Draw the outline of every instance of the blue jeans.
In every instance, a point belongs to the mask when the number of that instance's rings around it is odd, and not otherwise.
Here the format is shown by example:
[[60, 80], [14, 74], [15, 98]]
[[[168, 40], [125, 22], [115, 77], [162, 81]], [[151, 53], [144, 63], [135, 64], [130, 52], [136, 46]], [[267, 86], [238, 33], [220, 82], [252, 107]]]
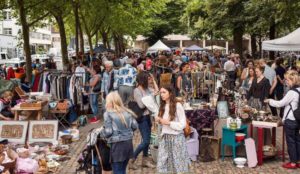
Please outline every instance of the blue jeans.
[[148, 156], [148, 151], [150, 142], [151, 134], [151, 128], [152, 126], [150, 116], [143, 116], [143, 117], [140, 123], [138, 123], [138, 125], [142, 138], [142, 142], [138, 146], [134, 152], [134, 158], [136, 159], [140, 152], [143, 151], [143, 156], [146, 157]]
[[113, 162], [112, 165], [112, 169], [114, 174], [126, 174], [126, 169], [128, 162], [128, 160], [126, 160], [122, 162]]
[[90, 104], [93, 114], [93, 116], [97, 116], [99, 112], [98, 111], [99, 106], [98, 105], [98, 100], [99, 94], [90, 94]]
[[287, 119], [287, 120], [284, 121], [284, 126], [286, 137], [286, 141], [288, 149], [289, 159], [290, 157], [290, 162], [297, 163], [300, 159], [300, 140], [299, 127], [297, 121]]

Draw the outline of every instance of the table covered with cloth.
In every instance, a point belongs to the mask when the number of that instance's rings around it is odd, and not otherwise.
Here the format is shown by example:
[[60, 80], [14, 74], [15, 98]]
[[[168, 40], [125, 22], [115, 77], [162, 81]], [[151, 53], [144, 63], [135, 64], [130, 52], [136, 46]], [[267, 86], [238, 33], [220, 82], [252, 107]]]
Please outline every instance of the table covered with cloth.
[[217, 118], [215, 114], [215, 110], [207, 109], [196, 109], [192, 110], [185, 110], [186, 118], [190, 120], [190, 126], [194, 128], [198, 131], [199, 135], [201, 135], [201, 132], [202, 128], [211, 128], [212, 125], [215, 119]]

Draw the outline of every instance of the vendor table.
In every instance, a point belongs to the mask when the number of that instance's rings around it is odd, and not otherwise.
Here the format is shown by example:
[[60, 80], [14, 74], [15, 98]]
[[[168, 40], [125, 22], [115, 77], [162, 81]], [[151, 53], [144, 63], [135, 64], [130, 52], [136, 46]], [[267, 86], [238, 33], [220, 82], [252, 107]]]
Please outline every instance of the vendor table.
[[190, 120], [190, 122], [191, 126], [197, 130], [199, 134], [199, 137], [201, 137], [201, 134], [202, 128], [206, 128], [211, 127], [213, 123], [216, 118], [215, 113], [215, 111], [210, 109], [195, 109], [193, 110], [185, 110], [186, 117]]
[[15, 112], [14, 116], [14, 120], [19, 120], [19, 112], [22, 111], [36, 111], [38, 112], [37, 119], [37, 120], [41, 120], [42, 118], [42, 114], [43, 106], [47, 105], [47, 101], [43, 102], [42, 103], [42, 107], [35, 107], [21, 108], [19, 103], [18, 105], [17, 105], [12, 108], [10, 108], [12, 109], [10, 110]]
[[[253, 137], [253, 128], [256, 127], [257, 129], [257, 135], [258, 139], [257, 140], [258, 146], [257, 153], [258, 161], [258, 165], [262, 165], [263, 163], [263, 159], [264, 155], [263, 155], [264, 137], [264, 129], [272, 129], [272, 143], [275, 148], [276, 146], [276, 128], [279, 126], [267, 126], [251, 124], [251, 128], [250, 126], [251, 132], [251, 137]], [[285, 141], [284, 130], [283, 128], [282, 143], [282, 151], [281, 153], [283, 162], [285, 159]]]

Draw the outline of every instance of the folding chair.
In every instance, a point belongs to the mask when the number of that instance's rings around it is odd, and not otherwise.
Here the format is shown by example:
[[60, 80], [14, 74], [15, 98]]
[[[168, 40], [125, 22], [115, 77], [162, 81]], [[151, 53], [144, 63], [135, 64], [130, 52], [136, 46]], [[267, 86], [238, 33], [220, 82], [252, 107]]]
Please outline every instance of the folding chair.
[[64, 124], [65, 122], [68, 126], [68, 127], [72, 126], [70, 124], [66, 119], [67, 115], [69, 112], [68, 108], [67, 110], [60, 110], [54, 109], [56, 110], [50, 110], [50, 112], [58, 121], [61, 126], [63, 126], [64, 129], [68, 129], [67, 128]]

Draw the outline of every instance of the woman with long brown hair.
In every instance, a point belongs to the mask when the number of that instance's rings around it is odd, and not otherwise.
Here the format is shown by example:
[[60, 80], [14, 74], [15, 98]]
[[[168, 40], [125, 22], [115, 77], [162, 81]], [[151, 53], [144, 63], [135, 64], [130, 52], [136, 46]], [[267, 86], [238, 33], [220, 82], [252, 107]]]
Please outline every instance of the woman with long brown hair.
[[157, 173], [189, 173], [189, 166], [190, 162], [187, 150], [185, 137], [183, 131], [186, 126], [186, 118], [184, 110], [182, 104], [176, 101], [176, 97], [174, 88], [169, 85], [167, 86], [163, 86], [160, 90], [161, 99], [161, 103], [158, 116], [155, 118], [158, 123], [162, 125], [161, 137], [159, 143], [157, 167]]

